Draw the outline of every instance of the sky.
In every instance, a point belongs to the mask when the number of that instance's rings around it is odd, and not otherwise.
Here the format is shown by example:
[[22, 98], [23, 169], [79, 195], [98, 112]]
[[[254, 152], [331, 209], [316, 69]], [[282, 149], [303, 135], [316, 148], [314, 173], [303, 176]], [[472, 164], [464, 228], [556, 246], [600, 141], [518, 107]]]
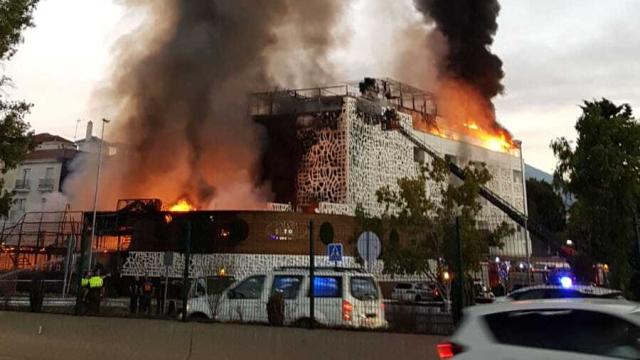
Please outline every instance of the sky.
[[[640, 1], [630, 0], [603, 1], [599, 0], [514, 0], [501, 2], [501, 11], [498, 19], [499, 27], [492, 50], [503, 60], [505, 73], [505, 93], [496, 99], [496, 109], [499, 121], [522, 142], [526, 162], [551, 173], [556, 163], [548, 144], [557, 137], [575, 138], [574, 124], [579, 115], [582, 101], [605, 97], [617, 103], [625, 102], [640, 109], [640, 22], [636, 19], [640, 11]], [[25, 41], [10, 61], [0, 65], [4, 74], [12, 78], [13, 87], [6, 91], [12, 99], [25, 99], [35, 105], [27, 119], [36, 132], [51, 132], [68, 138], [83, 137], [87, 119], [99, 120], [100, 112], [93, 98], [97, 90], [108, 81], [114, 45], [120, 36], [136, 28], [117, 0], [43, 0], [34, 15], [36, 26], [25, 31]], [[365, 66], [351, 63], [352, 71], [347, 71], [350, 80], [369, 75]], [[359, 8], [368, 7], [372, 0], [357, 0]], [[355, 11], [353, 16], [371, 16], [371, 12]], [[381, 34], [374, 34], [370, 41], [382, 39]], [[370, 18], [352, 20], [358, 22], [372, 22]], [[378, 9], [385, 1], [377, 0]]]

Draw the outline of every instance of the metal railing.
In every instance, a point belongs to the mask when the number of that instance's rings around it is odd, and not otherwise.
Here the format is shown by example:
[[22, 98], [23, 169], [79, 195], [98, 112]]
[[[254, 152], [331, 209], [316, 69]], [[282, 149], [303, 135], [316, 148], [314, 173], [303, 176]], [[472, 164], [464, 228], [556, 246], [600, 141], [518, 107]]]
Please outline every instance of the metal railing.
[[50, 178], [42, 178], [38, 180], [38, 190], [44, 190], [53, 191], [54, 187], [54, 179]]
[[30, 180], [28, 179], [16, 179], [15, 183], [14, 190], [30, 190]]

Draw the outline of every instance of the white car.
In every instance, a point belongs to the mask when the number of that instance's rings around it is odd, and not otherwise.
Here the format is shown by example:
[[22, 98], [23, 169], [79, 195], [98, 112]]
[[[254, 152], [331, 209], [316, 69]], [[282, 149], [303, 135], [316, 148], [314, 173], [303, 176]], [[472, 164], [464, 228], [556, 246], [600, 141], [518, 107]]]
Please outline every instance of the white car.
[[522, 360], [547, 359], [565, 359], [569, 360], [588, 359], [640, 359], [640, 311], [637, 304], [632, 302], [601, 299], [564, 299], [562, 300], [542, 300], [522, 301], [475, 306], [466, 309], [462, 323], [450, 340], [439, 344], [437, 350], [441, 359], [518, 359]]
[[624, 300], [621, 291], [587, 285], [562, 286], [558, 285], [540, 285], [517, 289], [503, 297], [496, 298], [496, 302], [504, 302], [524, 300], [549, 299], [574, 298], [594, 298], [611, 299]]
[[[251, 275], [235, 283], [220, 295], [203, 295], [188, 300], [187, 309], [187, 317], [203, 317], [220, 321], [230, 321], [268, 323], [267, 303], [271, 295], [277, 291], [282, 293], [284, 300], [284, 325], [308, 322], [310, 318], [310, 281], [308, 268], [300, 267], [281, 267], [267, 273]], [[314, 308], [315, 320], [320, 324], [331, 327], [380, 328], [385, 328], [389, 325], [385, 319], [384, 307], [378, 282], [372, 275], [356, 269], [330, 268], [317, 268], [314, 273]]]
[[435, 284], [430, 284], [422, 282], [401, 282], [396, 284], [392, 292], [391, 297], [394, 300], [405, 302], [415, 302], [431, 300], [438, 298], [439, 292]]

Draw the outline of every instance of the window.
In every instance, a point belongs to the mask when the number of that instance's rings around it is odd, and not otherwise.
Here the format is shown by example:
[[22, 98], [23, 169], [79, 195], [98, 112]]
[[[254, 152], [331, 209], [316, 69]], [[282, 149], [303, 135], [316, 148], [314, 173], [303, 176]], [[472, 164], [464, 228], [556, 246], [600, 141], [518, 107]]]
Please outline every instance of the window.
[[342, 277], [324, 276], [314, 276], [313, 289], [314, 293], [314, 297], [321, 298], [342, 298]]
[[457, 164], [458, 161], [456, 156], [454, 155], [446, 154], [445, 157], [445, 161], [449, 163]]
[[549, 309], [547, 310], [532, 310], [498, 313], [485, 316], [485, 320], [496, 340], [501, 343], [511, 345], [544, 349], [566, 351], [627, 359], [636, 359], [640, 357], [640, 345], [638, 341], [640, 334], [640, 328], [620, 318], [610, 315], [591, 311], [564, 309]]
[[521, 183], [522, 181], [522, 172], [518, 170], [513, 170], [513, 182], [516, 183]]
[[584, 297], [578, 292], [573, 290], [565, 289], [547, 289], [546, 292], [545, 297], [550, 299], [565, 298], [577, 298]]
[[50, 167], [47, 167], [45, 171], [45, 179], [48, 179], [53, 180], [53, 174], [54, 168]]
[[24, 199], [15, 199], [15, 205], [17, 210], [25, 211], [25, 206], [26, 200]]
[[285, 299], [294, 299], [297, 297], [303, 277], [302, 276], [282, 275], [278, 275], [274, 277], [271, 294], [274, 294], [277, 290], [283, 293]]
[[265, 275], [259, 275], [248, 278], [242, 282], [229, 292], [229, 298], [236, 299], [260, 299], [264, 285]]
[[359, 300], [378, 300], [378, 290], [375, 281], [372, 277], [352, 277], [350, 280], [350, 285], [351, 295], [355, 298]]
[[412, 287], [413, 286], [409, 283], [399, 283], [394, 287], [397, 289], [411, 289]]
[[511, 298], [517, 300], [522, 300], [541, 299], [545, 298], [545, 290], [543, 289], [535, 289], [531, 290], [525, 291], [518, 293], [517, 293], [510, 295]]
[[29, 176], [31, 169], [29, 168], [25, 168], [23, 169], [22, 180], [23, 180], [27, 181], [26, 180], [30, 177]]
[[425, 151], [417, 147], [414, 147], [413, 150], [414, 157], [414, 161], [420, 163], [424, 163], [426, 155], [425, 156]]

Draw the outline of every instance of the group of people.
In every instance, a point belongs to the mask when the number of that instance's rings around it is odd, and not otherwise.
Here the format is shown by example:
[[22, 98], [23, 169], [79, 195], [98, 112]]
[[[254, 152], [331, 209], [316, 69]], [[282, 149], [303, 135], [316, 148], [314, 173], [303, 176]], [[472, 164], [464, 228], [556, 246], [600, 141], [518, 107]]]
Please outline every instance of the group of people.
[[96, 267], [93, 271], [86, 271], [81, 279], [81, 303], [83, 307], [83, 312], [90, 311], [97, 314], [100, 310], [100, 304], [104, 295], [104, 279], [110, 275], [102, 275], [102, 270], [100, 267]]
[[155, 284], [146, 276], [143, 278], [135, 277], [129, 287], [130, 303], [130, 311], [132, 314], [139, 313], [144, 313], [151, 314], [151, 302], [155, 294], [156, 304], [156, 315], [164, 314], [164, 307], [163, 294], [160, 287]]

